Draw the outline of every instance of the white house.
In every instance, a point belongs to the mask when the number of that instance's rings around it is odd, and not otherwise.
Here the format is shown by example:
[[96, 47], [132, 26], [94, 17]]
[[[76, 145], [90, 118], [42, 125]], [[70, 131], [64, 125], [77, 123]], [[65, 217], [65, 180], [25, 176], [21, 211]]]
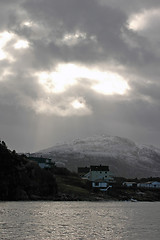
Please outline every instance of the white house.
[[139, 183], [138, 182], [137, 187], [146, 188], [159, 189], [160, 189], [160, 182], [156, 181], [149, 181], [151, 182]]
[[33, 157], [29, 156], [28, 158], [29, 160], [37, 162], [40, 167], [43, 168], [50, 168], [53, 164], [52, 160], [48, 158], [38, 157]]
[[113, 174], [109, 171], [109, 167], [108, 166], [104, 166], [101, 165], [97, 166], [90, 166], [90, 171], [89, 180], [93, 182], [94, 181], [98, 179], [100, 179], [107, 182], [112, 182], [114, 181]]
[[[100, 166], [93, 166], [93, 165], [89, 167], [91, 168], [78, 168], [78, 172], [80, 176], [82, 176], [83, 179], [87, 179], [92, 182], [92, 187], [95, 188], [99, 188], [100, 190], [104, 190], [108, 189], [109, 185], [111, 188], [110, 183], [114, 182], [113, 174], [109, 171], [109, 167], [107, 166], [98, 165]], [[86, 173], [87, 169], [89, 171]], [[84, 173], [86, 174], [83, 174]]]

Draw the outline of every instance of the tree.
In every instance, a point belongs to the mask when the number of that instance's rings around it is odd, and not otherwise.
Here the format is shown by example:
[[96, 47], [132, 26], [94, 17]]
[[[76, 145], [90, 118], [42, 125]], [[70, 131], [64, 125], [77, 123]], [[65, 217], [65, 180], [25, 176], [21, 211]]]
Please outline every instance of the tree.
[[3, 140], [2, 142], [2, 145], [6, 148], [7, 148], [6, 144]]

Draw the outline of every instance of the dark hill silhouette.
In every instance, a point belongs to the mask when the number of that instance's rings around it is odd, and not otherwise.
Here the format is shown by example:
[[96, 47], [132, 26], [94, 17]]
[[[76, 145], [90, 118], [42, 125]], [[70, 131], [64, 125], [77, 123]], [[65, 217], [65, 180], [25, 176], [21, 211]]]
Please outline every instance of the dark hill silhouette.
[[55, 178], [52, 172], [46, 169], [41, 169], [37, 163], [28, 160], [24, 155], [20, 156], [14, 151], [16, 150], [10, 151], [3, 140], [0, 144], [0, 200], [30, 200], [47, 199], [54, 198], [57, 192], [57, 186]]

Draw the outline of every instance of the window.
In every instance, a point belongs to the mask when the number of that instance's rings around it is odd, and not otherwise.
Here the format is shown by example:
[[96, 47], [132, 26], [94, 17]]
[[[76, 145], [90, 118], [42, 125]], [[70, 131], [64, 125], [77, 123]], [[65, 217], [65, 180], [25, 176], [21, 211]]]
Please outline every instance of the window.
[[99, 182], [95, 182], [95, 186], [99, 186]]

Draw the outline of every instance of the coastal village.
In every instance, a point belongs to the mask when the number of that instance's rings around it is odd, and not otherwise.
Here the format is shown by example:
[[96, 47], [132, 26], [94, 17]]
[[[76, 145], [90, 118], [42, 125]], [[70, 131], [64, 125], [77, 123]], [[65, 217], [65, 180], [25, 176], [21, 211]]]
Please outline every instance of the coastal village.
[[[92, 183], [91, 184], [92, 189], [96, 189], [100, 191], [105, 192], [111, 188], [116, 185], [116, 179], [113, 173], [110, 171], [109, 166], [99, 165], [92, 165], [89, 167], [78, 167], [78, 169], [77, 171], [79, 176], [84, 180], [87, 180]], [[135, 188], [139, 189], [143, 188], [148, 189], [160, 189], [160, 182], [158, 181], [137, 182], [129, 181], [123, 181], [125, 182], [121, 182], [121, 186], [125, 188]], [[36, 161], [41, 168], [50, 168], [52, 167], [54, 163], [53, 163], [52, 159], [41, 157], [29, 157], [27, 158], [33, 161]]]
[[0, 172], [0, 200], [4, 201], [35, 200], [35, 201], [42, 200], [65, 201], [160, 201], [160, 177], [151, 177], [140, 179], [127, 179], [116, 175], [110, 170], [110, 166], [103, 164], [95, 164], [88, 166], [78, 167], [77, 172], [71, 171], [64, 167], [56, 166], [56, 165], [53, 159], [40, 156], [38, 157], [32, 155], [18, 154], [14, 151], [9, 150], [3, 141], [0, 145], [0, 161], [1, 165]]

